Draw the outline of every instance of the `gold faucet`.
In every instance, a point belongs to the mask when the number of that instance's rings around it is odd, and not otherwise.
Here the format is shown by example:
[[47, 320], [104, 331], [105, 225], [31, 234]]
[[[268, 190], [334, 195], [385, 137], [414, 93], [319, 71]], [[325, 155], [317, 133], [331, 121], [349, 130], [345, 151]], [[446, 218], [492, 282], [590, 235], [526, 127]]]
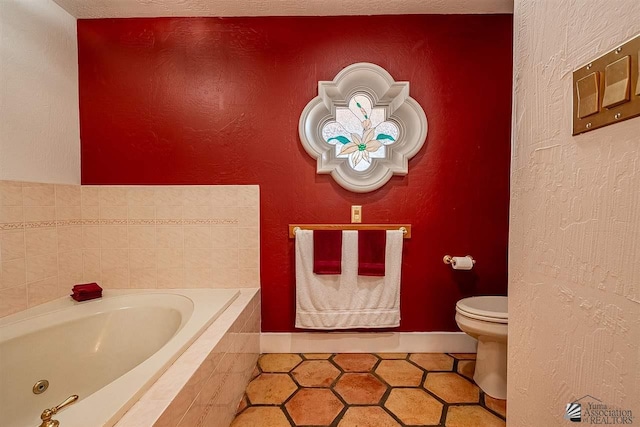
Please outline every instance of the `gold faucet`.
[[55, 415], [59, 411], [65, 407], [77, 401], [79, 397], [78, 395], [72, 395], [60, 404], [50, 409], [46, 409], [42, 412], [41, 417], [42, 422], [39, 427], [58, 427], [60, 423], [56, 420], [52, 420], [51, 417]]

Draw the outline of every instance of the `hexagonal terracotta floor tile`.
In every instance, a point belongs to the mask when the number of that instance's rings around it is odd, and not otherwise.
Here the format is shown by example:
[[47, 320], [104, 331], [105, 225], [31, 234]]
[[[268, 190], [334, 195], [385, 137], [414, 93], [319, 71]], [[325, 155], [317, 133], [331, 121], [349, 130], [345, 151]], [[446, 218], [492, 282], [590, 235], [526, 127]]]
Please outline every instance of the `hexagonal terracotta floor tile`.
[[375, 405], [379, 403], [381, 398], [388, 388], [375, 377], [368, 373], [345, 373], [338, 381], [334, 388], [335, 391], [342, 396], [345, 401], [350, 404], [366, 404]]
[[456, 373], [428, 373], [423, 386], [447, 402], [452, 403], [475, 403], [479, 401], [479, 388]]
[[250, 383], [247, 387], [246, 393], [248, 398], [252, 404], [280, 404], [287, 400], [298, 388], [289, 375], [280, 373], [281, 374], [262, 374]]
[[462, 360], [475, 360], [476, 358], [476, 353], [450, 353], [450, 355], [457, 359]]
[[375, 372], [391, 386], [419, 386], [422, 380], [423, 371], [405, 360], [382, 360], [376, 369]]
[[467, 427], [471, 426], [494, 427], [503, 427], [506, 425], [505, 421], [492, 414], [482, 407], [473, 405], [475, 406], [449, 406], [445, 425], [448, 427]]
[[490, 396], [485, 394], [484, 396], [485, 402], [486, 407], [498, 413], [504, 417], [506, 417], [506, 400], [495, 399]]
[[406, 359], [408, 353], [377, 353], [378, 356], [382, 359]]
[[309, 361], [305, 361], [297, 367], [291, 372], [292, 375], [299, 384], [304, 387], [329, 387], [340, 374], [340, 371], [332, 364], [326, 360], [313, 360]]
[[260, 356], [258, 363], [263, 372], [288, 372], [300, 363], [302, 359], [298, 354], [273, 354], [264, 354]]
[[305, 353], [303, 354], [306, 359], [329, 359], [329, 356], [330, 358], [332, 354], [330, 353]]
[[338, 365], [346, 372], [366, 372], [370, 371], [378, 360], [377, 357], [371, 354], [354, 354], [345, 353], [341, 354], [337, 354], [332, 361]]
[[473, 379], [473, 377], [475, 370], [475, 360], [461, 360], [458, 362], [458, 366], [457, 371], [462, 375], [470, 379]]
[[453, 369], [453, 365], [454, 359], [446, 354], [436, 353], [417, 353], [411, 355], [409, 359], [424, 369], [430, 371], [450, 371]]
[[287, 403], [285, 407], [294, 423], [299, 426], [310, 425], [329, 425], [340, 413], [344, 407], [341, 401], [335, 396], [331, 390], [318, 388], [311, 388], [307, 389], [300, 389]]
[[230, 427], [249, 427], [264, 426], [268, 425], [270, 427], [290, 427], [290, 424], [286, 417], [280, 408], [274, 407], [249, 407], [245, 411], [235, 418]]
[[387, 413], [379, 406], [366, 406], [364, 407], [353, 407], [349, 408], [338, 425], [338, 427], [400, 427], [400, 425]]
[[436, 425], [440, 423], [443, 405], [423, 390], [410, 388], [393, 388], [385, 403], [385, 407], [396, 415], [403, 423], [413, 425]]

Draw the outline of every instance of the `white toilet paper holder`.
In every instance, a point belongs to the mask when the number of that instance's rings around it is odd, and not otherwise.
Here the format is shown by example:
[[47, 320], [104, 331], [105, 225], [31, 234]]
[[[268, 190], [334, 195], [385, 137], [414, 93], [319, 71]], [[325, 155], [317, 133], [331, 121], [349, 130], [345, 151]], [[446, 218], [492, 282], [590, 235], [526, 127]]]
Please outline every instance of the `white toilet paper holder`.
[[[452, 256], [449, 255], [445, 255], [443, 258], [443, 262], [450, 265], [455, 266], [455, 261]], [[472, 261], [472, 262], [474, 266], [476, 262], [471, 255], [467, 255]]]

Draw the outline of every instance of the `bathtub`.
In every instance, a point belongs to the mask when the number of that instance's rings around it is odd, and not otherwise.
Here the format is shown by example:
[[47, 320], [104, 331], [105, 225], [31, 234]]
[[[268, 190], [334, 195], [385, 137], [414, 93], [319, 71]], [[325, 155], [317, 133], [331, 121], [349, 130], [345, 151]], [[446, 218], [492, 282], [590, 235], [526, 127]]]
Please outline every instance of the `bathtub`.
[[[74, 393], [80, 396], [79, 400], [53, 417], [60, 421], [62, 427], [87, 427], [110, 426], [116, 423], [122, 416], [180, 355], [240, 294], [236, 289], [183, 289], [179, 290], [145, 290], [105, 291], [102, 299], [78, 303], [67, 297], [0, 319], [0, 411], [3, 427], [38, 427], [42, 410], [57, 405]], [[40, 394], [33, 394], [34, 383], [45, 379], [49, 381], [48, 389]]]

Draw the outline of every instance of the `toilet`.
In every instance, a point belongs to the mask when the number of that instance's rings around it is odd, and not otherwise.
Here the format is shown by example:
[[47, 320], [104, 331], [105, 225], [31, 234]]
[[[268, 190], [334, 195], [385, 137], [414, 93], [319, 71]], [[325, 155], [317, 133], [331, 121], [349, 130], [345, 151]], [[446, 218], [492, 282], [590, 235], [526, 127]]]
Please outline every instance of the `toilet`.
[[497, 399], [506, 399], [507, 389], [507, 333], [508, 313], [507, 296], [480, 296], [462, 299], [456, 303], [456, 321], [460, 329], [464, 332], [478, 340], [474, 381], [488, 395]]

